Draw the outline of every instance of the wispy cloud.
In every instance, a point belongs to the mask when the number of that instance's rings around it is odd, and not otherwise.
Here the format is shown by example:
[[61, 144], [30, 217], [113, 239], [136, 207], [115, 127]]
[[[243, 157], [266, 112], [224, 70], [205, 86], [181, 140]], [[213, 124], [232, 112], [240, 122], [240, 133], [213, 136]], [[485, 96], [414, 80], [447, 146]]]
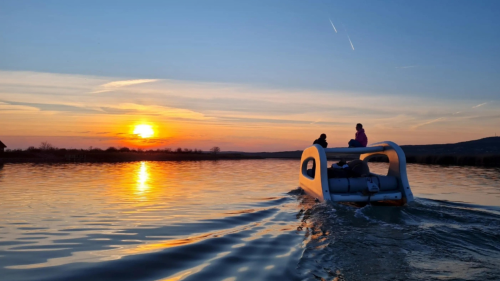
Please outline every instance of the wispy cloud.
[[11, 104], [7, 102], [1, 102], [0, 100], [0, 112], [37, 112], [40, 110], [38, 109], [30, 106], [18, 104]]
[[471, 107], [474, 108], [478, 108], [485, 105], [489, 103], [490, 102], [484, 102], [486, 103], [479, 104], [475, 106]]
[[337, 32], [337, 31], [332, 21], [331, 20], [330, 18], [329, 20], [335, 32], [336, 34]]
[[422, 123], [412, 126], [412, 129], [416, 129], [420, 127], [428, 125], [434, 123], [441, 121], [446, 119], [446, 117], [443, 117], [439, 118]]
[[500, 114], [487, 114], [489, 115], [477, 116], [473, 116], [468, 118], [471, 120], [486, 120], [490, 121], [494, 120], [496, 122], [497, 119], [500, 119]]
[[112, 82], [101, 85], [102, 87], [109, 88], [115, 88], [133, 85], [138, 84], [154, 82], [158, 81], [158, 79], [134, 79], [136, 80], [132, 80], [116, 81]]
[[42, 103], [17, 102], [11, 101], [3, 101], [4, 104], [8, 104], [14, 106], [21, 106], [34, 108], [34, 109], [42, 111], [52, 111], [67, 112], [90, 113], [97, 113], [97, 111], [90, 108], [86, 108], [82, 106], [68, 105], [69, 104], [59, 103], [52, 103], [48, 104]]
[[146, 83], [149, 83], [158, 81], [158, 79], [137, 79], [133, 80], [126, 80], [109, 82], [99, 86], [100, 89], [96, 90], [91, 93], [99, 93], [108, 92], [114, 90], [118, 88], [134, 85]]
[[317, 119], [317, 120], [310, 123], [312, 126], [312, 124], [316, 124], [322, 121], [322, 119]]

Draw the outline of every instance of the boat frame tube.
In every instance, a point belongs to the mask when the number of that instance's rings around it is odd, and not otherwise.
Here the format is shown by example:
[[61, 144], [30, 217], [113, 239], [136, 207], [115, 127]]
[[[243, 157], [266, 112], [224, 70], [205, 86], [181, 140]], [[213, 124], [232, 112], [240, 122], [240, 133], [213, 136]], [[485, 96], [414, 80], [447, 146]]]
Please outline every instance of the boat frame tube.
[[[389, 141], [374, 143], [367, 147], [357, 148], [324, 148], [317, 144], [305, 149], [302, 154], [299, 175], [299, 183], [301, 188], [308, 194], [321, 201], [338, 201], [360, 202], [386, 200], [390, 200], [390, 197], [399, 200], [403, 200], [403, 203], [408, 203], [414, 200], [407, 177], [406, 168], [406, 158], [404, 152], [397, 144]], [[367, 163], [371, 157], [379, 155], [386, 155], [389, 160], [389, 168], [387, 176], [392, 176], [396, 178], [398, 182], [398, 191], [402, 195], [395, 197], [394, 192], [389, 193], [382, 192], [369, 196], [357, 194], [331, 194], [329, 184], [327, 169], [327, 153], [340, 154], [360, 154], [360, 160]], [[314, 160], [315, 164], [314, 177], [307, 173], [308, 169], [307, 165], [310, 160]], [[377, 176], [375, 173], [371, 175]]]

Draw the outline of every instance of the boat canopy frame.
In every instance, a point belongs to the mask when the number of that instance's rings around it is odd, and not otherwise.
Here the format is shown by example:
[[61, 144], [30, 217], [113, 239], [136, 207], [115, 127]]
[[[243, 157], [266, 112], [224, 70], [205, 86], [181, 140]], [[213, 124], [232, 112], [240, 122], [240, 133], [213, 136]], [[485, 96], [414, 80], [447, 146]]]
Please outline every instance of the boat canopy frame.
[[[384, 155], [388, 158], [389, 164], [387, 176], [391, 176], [396, 178], [398, 182], [398, 190], [401, 194], [403, 203], [407, 203], [414, 200], [407, 177], [406, 164], [406, 158], [402, 149], [396, 143], [389, 141], [385, 141], [372, 144], [367, 147], [347, 148], [324, 148], [317, 144], [307, 148], [303, 151], [299, 175], [299, 182], [300, 186], [307, 193], [321, 201], [337, 201], [338, 196], [334, 196], [334, 194], [330, 194], [329, 183], [327, 168], [327, 154], [360, 154], [359, 159], [367, 163], [371, 157]], [[307, 173], [308, 167], [308, 161], [315, 160], [315, 165], [314, 178]], [[364, 197], [359, 195], [353, 196], [358, 201], [370, 200], [369, 196]], [[385, 198], [382, 192], [377, 196], [372, 196], [373, 199], [378, 198]], [[380, 176], [380, 175], [369, 173], [373, 176]], [[348, 196], [344, 196], [348, 202]]]

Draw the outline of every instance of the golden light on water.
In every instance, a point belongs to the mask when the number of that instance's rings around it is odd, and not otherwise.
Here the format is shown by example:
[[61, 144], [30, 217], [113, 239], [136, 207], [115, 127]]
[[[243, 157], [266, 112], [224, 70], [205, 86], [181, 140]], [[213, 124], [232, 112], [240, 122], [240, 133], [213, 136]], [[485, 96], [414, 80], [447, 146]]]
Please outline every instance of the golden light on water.
[[140, 125], [136, 125], [134, 129], [133, 134], [135, 134], [141, 137], [142, 138], [148, 138], [153, 136], [154, 135], [154, 131], [151, 125], [141, 124]]
[[141, 162], [141, 165], [138, 172], [137, 179], [137, 184], [138, 182], [137, 188], [140, 193], [141, 193], [149, 189], [148, 182], [147, 184], [149, 177], [148, 168], [146, 162]]

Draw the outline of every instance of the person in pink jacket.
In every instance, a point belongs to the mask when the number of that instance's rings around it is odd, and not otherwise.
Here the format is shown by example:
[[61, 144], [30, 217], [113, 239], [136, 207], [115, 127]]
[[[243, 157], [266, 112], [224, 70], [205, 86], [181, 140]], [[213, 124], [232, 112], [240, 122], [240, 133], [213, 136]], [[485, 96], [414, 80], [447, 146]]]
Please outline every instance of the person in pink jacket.
[[357, 131], [355, 135], [355, 139], [351, 139], [348, 144], [350, 148], [351, 147], [366, 147], [368, 142], [368, 140], [364, 130], [362, 124], [358, 123], [356, 126], [356, 129]]

